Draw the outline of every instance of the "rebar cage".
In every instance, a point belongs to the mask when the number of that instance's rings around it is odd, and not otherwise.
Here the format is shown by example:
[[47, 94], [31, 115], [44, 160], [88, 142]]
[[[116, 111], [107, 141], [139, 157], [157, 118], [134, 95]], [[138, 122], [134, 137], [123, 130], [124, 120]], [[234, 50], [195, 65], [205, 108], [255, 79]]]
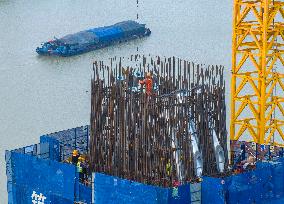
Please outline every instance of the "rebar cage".
[[[225, 86], [223, 78], [223, 66], [207, 66], [203, 64], [197, 64], [174, 57], [166, 58], [137, 55], [132, 55], [128, 58], [111, 58], [108, 63], [101, 61], [94, 61], [94, 78], [92, 82], [90, 158], [92, 170], [96, 172], [101, 172], [145, 183], [163, 186], [171, 186], [174, 182], [185, 183], [203, 174], [208, 175], [217, 174], [226, 170], [228, 165], [227, 154], [227, 142], [225, 100]], [[146, 88], [142, 85], [147, 75], [151, 82], [151, 87]]]

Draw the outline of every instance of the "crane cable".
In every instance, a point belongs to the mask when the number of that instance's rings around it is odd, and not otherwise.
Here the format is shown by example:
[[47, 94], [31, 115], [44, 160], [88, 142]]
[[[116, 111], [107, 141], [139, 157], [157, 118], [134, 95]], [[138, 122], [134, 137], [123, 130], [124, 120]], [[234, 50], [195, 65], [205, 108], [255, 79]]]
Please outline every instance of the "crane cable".
[[[137, 22], [139, 19], [139, 0], [137, 0], [136, 3], [137, 10], [136, 17]], [[139, 50], [139, 47], [137, 44], [137, 54]]]

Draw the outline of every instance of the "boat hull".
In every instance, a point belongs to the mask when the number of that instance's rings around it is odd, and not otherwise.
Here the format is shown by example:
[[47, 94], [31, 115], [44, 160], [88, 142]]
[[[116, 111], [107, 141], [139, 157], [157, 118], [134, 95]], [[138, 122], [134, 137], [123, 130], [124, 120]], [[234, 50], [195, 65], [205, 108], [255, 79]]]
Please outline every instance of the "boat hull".
[[62, 38], [47, 42], [42, 45], [42, 47], [37, 47], [36, 51], [39, 55], [52, 56], [56, 56], [67, 57], [85, 53], [88, 52], [106, 47], [136, 39], [145, 37], [150, 36], [151, 30], [145, 27], [145, 24], [140, 24], [133, 21], [127, 21], [105, 27], [92, 29], [69, 35], [65, 36]]

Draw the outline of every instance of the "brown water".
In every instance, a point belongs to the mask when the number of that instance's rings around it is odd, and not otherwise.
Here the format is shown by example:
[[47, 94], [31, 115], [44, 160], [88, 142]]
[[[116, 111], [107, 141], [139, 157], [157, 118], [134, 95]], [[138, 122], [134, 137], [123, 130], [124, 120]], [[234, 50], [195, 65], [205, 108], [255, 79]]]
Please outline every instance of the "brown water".
[[[92, 74], [92, 61], [96, 58], [103, 58], [116, 55], [123, 56], [135, 53], [137, 45], [141, 53], [149, 53], [170, 56], [174, 55], [194, 61], [210, 64], [222, 64], [226, 66], [228, 77], [230, 72], [231, 34], [231, 20], [232, 0], [146, 0], [140, 0], [139, 9], [136, 8], [136, 0], [51, 0], [47, 1], [41, 0], [0, 0], [0, 135], [1, 139], [0, 146], [1, 155], [0, 160], [0, 203], [7, 203], [6, 180], [4, 154], [5, 150], [38, 143], [40, 135], [65, 129], [88, 124], [90, 111], [90, 81]], [[40, 43], [49, 39], [93, 27], [112, 24], [124, 20], [131, 19], [135, 20], [137, 11], [139, 11], [140, 22], [146, 23], [152, 30], [152, 35], [147, 38], [69, 58], [56, 58], [40, 57], [35, 53], [35, 49]]]

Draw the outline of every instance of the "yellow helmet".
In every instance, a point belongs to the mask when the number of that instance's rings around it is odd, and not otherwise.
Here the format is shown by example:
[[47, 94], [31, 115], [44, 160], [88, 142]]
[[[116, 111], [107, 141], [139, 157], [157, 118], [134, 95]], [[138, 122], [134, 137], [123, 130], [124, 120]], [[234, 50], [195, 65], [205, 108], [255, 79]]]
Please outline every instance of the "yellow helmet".
[[74, 149], [76, 150], [73, 150], [72, 154], [74, 155], [72, 156], [77, 156], [78, 154], [78, 150]]
[[151, 73], [149, 72], [148, 71], [146, 76], [148, 77], [151, 77]]
[[84, 161], [85, 160], [84, 157], [80, 156], [79, 156], [78, 160], [80, 161]]

